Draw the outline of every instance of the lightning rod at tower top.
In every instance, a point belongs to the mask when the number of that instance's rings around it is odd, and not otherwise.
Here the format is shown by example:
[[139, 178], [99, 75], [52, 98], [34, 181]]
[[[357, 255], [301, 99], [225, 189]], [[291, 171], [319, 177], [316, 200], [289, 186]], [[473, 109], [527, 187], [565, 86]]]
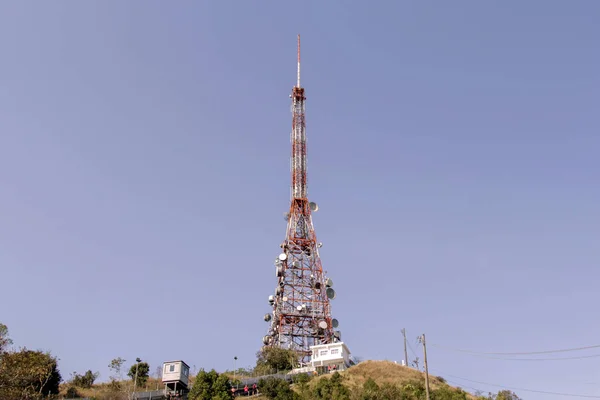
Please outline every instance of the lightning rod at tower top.
[[269, 347], [277, 347], [294, 350], [298, 355], [298, 360], [301, 365], [305, 365], [309, 362], [313, 348], [338, 343], [342, 345], [340, 331], [336, 329], [340, 323], [331, 314], [331, 302], [336, 296], [332, 280], [326, 276], [323, 270], [319, 253], [322, 243], [318, 242], [312, 220], [312, 213], [319, 209], [316, 203], [308, 201], [307, 194], [307, 160], [305, 102], [305, 89], [301, 86], [300, 73], [301, 62], [300, 51], [300, 35], [297, 35], [297, 69], [296, 84], [293, 88], [290, 96], [292, 103], [291, 155], [290, 159], [291, 177], [291, 200], [289, 210], [284, 216], [287, 223], [286, 237], [279, 247], [283, 250], [274, 261], [277, 283], [273, 294], [267, 297], [273, 312], [265, 314], [264, 320], [270, 323], [267, 334], [263, 338], [263, 345]]
[[297, 40], [297, 82], [296, 87], [301, 88], [300, 79], [300, 36], [298, 33]]

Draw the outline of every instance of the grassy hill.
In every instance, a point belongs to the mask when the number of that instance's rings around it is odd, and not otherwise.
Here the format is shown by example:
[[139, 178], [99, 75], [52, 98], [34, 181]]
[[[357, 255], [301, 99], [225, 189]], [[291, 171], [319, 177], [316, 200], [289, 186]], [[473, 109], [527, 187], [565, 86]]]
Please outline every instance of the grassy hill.
[[[387, 383], [395, 385], [402, 385], [412, 382], [424, 382], [424, 373], [389, 361], [364, 361], [352, 367], [347, 370], [340, 373], [344, 379], [343, 384], [353, 391], [362, 388], [365, 382], [369, 379], [374, 380], [379, 386]], [[78, 394], [82, 397], [91, 397], [104, 400], [117, 400], [121, 398], [113, 391], [108, 383], [95, 384], [91, 389], [83, 389], [77, 388]], [[441, 379], [430, 375], [430, 389], [434, 390], [446, 387], [452, 390], [459, 390], [448, 385]], [[162, 383], [158, 380], [154, 378], [150, 378], [144, 388], [138, 388], [138, 390], [151, 390], [162, 389]], [[327, 374], [315, 378], [309, 383], [310, 387], [315, 387], [321, 379], [329, 379], [331, 375]], [[125, 381], [120, 383], [123, 390], [129, 392], [132, 386], [132, 381]], [[60, 394], [65, 395], [69, 385], [64, 383]], [[466, 398], [474, 400], [476, 397], [468, 394]], [[262, 395], [253, 398], [264, 398]], [[194, 377], [190, 377], [192, 383]], [[240, 374], [236, 376], [240, 379]]]
[[[425, 378], [424, 373], [414, 369], [400, 365], [390, 361], [364, 361], [340, 373], [344, 379], [344, 384], [352, 390], [362, 388], [364, 384], [368, 379], [372, 379], [380, 386], [387, 383], [395, 385], [401, 385], [416, 381], [420, 382], [424, 382]], [[430, 390], [439, 389], [444, 387], [459, 390], [447, 384], [439, 378], [429, 375]], [[311, 381], [311, 386], [316, 385], [319, 379], [328, 379], [330, 375], [325, 375]], [[467, 399], [476, 399], [475, 396], [468, 394]]]

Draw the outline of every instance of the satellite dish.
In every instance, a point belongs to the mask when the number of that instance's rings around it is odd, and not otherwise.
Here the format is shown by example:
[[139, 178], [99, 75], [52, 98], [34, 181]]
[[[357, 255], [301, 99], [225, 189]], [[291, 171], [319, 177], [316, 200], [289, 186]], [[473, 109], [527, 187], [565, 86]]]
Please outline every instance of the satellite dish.
[[270, 337], [268, 336], [264, 336], [263, 339], [263, 343], [266, 345], [268, 345], [270, 341]]
[[332, 319], [332, 326], [333, 328], [337, 328], [339, 325], [339, 323], [337, 319]]
[[327, 327], [328, 326], [326, 321], [323, 320], [319, 322], [318, 326], [322, 329], [326, 329]]
[[329, 287], [326, 290], [326, 294], [328, 298], [332, 300], [335, 299], [336, 296], [335, 291], [333, 288]]
[[325, 282], [326, 287], [331, 288], [333, 285], [333, 280], [332, 282], [331, 278], [327, 278]]
[[320, 241], [317, 246], [319, 248], [321, 248], [323, 245], [322, 241], [321, 243]]
[[299, 305], [296, 307], [298, 311], [302, 311], [302, 306]]
[[294, 261], [292, 264], [293, 267], [298, 268], [302, 265], [301, 264], [300, 261]]
[[278, 256], [279, 260], [283, 261], [287, 259], [287, 255], [284, 253], [282, 253]]
[[286, 297], [284, 297], [282, 298], [283, 302], [287, 302], [288, 300], [288, 298]]
[[316, 290], [320, 290], [321, 288], [321, 283], [319, 282], [315, 282], [314, 287]]
[[264, 318], [265, 319], [263, 320], [267, 322], [271, 320], [271, 314], [265, 314]]
[[319, 207], [318, 207], [317, 203], [313, 202], [310, 202], [309, 204], [310, 210], [314, 212], [318, 211]]
[[341, 340], [341, 331], [334, 331], [334, 335], [337, 339]]

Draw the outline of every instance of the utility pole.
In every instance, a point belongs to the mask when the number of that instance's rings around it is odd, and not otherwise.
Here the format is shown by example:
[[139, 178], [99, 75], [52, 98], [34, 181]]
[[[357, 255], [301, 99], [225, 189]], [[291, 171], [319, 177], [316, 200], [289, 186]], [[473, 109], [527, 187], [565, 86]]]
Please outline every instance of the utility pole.
[[142, 360], [138, 357], [137, 359], [136, 357], [136, 369], [134, 381], [134, 385], [133, 389], [132, 398], [137, 396], [135, 393], [136, 390], [138, 373], [139, 364]]
[[421, 334], [423, 335], [419, 337], [419, 341], [423, 344], [424, 364], [425, 374], [425, 382], [426, 396], [426, 400], [430, 400], [429, 389], [428, 365], [427, 361], [426, 344], [425, 334]]
[[235, 382], [236, 378], [236, 362], [238, 358], [236, 357], [238, 356], [234, 356], [234, 362], [233, 366], [234, 365], [233, 377], [234, 377], [233, 379]]
[[405, 362], [406, 366], [409, 366], [409, 362], [407, 352], [407, 346], [406, 331], [404, 327], [402, 330], [402, 331], [404, 342], [404, 350]]

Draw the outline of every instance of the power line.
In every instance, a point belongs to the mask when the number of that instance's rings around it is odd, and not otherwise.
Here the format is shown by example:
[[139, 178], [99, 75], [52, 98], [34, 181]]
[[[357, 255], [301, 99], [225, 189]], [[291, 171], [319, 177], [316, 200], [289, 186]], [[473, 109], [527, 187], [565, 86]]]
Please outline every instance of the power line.
[[[576, 360], [592, 358], [596, 358], [600, 357], [600, 354], [589, 355], [570, 357], [564, 357], [542, 358], [517, 358], [497, 357], [489, 356], [478, 353], [474, 353], [466, 352], [467, 355], [480, 358], [501, 360], [510, 361], [551, 361], [572, 360]], [[456, 351], [458, 350], [451, 349], [441, 348], [442, 350], [451, 351]]]
[[546, 354], [553, 353], [568, 352], [585, 350], [589, 349], [600, 348], [600, 345], [596, 345], [574, 348], [567, 349], [551, 350], [531, 352], [478, 352], [470, 350], [460, 349], [453, 348], [430, 343], [429, 346], [435, 347], [461, 352], [473, 354], [490, 355], [525, 355]]
[[537, 390], [513, 387], [507, 386], [491, 383], [474, 380], [469, 379], [448, 374], [444, 374], [436, 369], [437, 373], [447, 376], [475, 383], [491, 386], [497, 387], [503, 389], [513, 390], [525, 392], [554, 395], [561, 396], [565, 396], [583, 398], [600, 398], [600, 396], [594, 395], [571, 394], [565, 393], [554, 392]]
[[448, 383], [454, 384], [453, 385], [456, 387], [462, 389], [469, 389], [475, 392], [476, 393], [478, 392], [485, 393], [486, 391], [469, 386], [463, 384], [459, 382], [447, 379], [444, 380]]

